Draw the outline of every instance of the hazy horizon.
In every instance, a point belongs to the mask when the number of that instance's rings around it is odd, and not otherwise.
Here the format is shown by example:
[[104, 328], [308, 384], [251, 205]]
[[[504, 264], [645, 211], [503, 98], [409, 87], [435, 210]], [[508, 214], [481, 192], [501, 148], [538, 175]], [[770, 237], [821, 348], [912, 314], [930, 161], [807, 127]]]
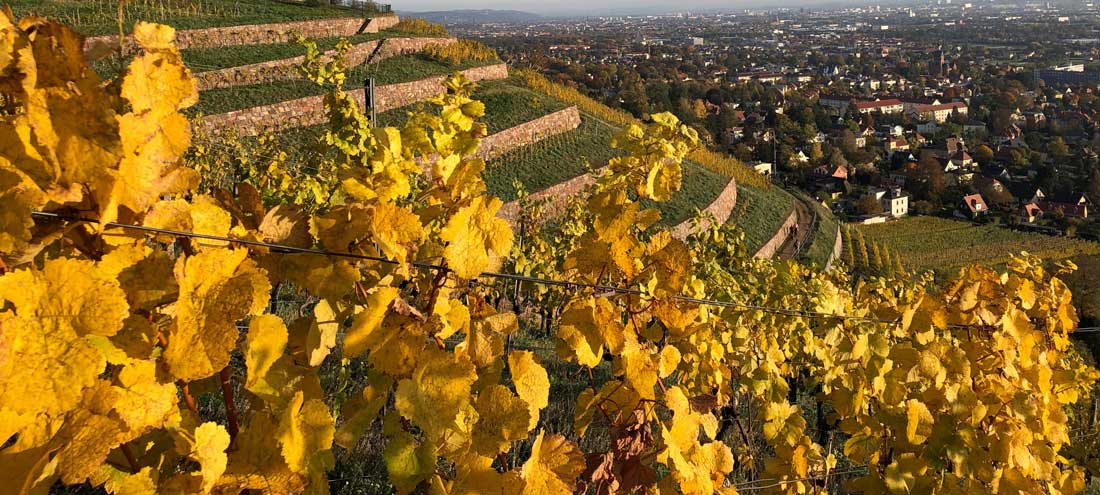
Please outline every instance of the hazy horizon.
[[[457, 10], [478, 10], [482, 9], [513, 10], [548, 15], [605, 15], [611, 13], [617, 14], [667, 12], [735, 10], [750, 8], [796, 8], [867, 4], [869, 1], [849, 0], [805, 0], [798, 2], [785, 2], [781, 0], [696, 0], [689, 2], [632, 1], [628, 0], [561, 0], [554, 2], [530, 0], [485, 0], [465, 1], [458, 5], [444, 0], [407, 0], [393, 6], [400, 11], [415, 12]], [[876, 3], [898, 3], [888, 1]]]

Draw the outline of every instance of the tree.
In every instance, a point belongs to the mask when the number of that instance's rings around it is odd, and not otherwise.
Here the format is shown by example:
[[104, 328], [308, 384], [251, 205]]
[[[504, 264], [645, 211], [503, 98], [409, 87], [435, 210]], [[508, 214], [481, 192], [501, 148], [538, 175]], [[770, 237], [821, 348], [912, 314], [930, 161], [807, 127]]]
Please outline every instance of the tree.
[[975, 161], [976, 161], [981, 165], [988, 165], [994, 159], [994, 151], [987, 145], [983, 144], [974, 149], [972, 154]]
[[1069, 148], [1061, 137], [1054, 137], [1049, 144], [1047, 150], [1056, 160], [1063, 161], [1069, 156]]
[[858, 212], [863, 215], [876, 215], [883, 212], [882, 204], [872, 195], [865, 195], [857, 201], [855, 206], [857, 211]]
[[907, 185], [916, 198], [938, 203], [947, 187], [947, 181], [941, 163], [930, 152], [923, 152], [917, 164], [910, 167], [907, 174]]
[[1087, 187], [1087, 195], [1093, 203], [1100, 202], [1100, 168], [1093, 166], [1090, 171]]

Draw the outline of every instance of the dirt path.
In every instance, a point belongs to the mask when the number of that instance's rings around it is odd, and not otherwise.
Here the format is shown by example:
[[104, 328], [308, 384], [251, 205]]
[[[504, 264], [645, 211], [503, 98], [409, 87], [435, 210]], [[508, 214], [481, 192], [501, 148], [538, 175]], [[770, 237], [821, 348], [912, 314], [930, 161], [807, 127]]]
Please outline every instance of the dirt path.
[[777, 254], [776, 259], [788, 260], [793, 259], [799, 254], [800, 246], [802, 246], [812, 234], [814, 218], [813, 212], [807, 204], [800, 198], [795, 198], [794, 205], [797, 217], [797, 230], [794, 235], [788, 236], [787, 240]]

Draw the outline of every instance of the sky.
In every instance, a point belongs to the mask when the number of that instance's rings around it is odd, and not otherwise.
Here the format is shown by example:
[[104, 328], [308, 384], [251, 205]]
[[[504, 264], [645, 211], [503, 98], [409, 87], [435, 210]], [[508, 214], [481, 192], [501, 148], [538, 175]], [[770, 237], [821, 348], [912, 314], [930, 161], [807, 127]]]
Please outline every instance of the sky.
[[777, 6], [798, 7], [841, 3], [837, 0], [803, 0], [795, 2], [780, 0], [674, 0], [665, 2], [645, 0], [501, 0], [399, 0], [392, 2], [396, 10], [409, 12], [466, 9], [488, 9], [517, 10], [543, 14], [560, 14], [579, 15], [587, 13], [593, 15], [639, 13], [671, 12], [697, 10], [735, 10], [745, 8], [765, 6]]

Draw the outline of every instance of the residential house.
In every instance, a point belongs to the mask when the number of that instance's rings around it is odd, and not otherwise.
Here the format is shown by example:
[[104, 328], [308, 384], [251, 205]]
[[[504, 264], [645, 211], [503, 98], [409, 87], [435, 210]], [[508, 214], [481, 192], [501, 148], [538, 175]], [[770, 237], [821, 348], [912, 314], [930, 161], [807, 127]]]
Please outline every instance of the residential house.
[[890, 217], [897, 218], [907, 215], [909, 207], [909, 197], [900, 188], [880, 189], [875, 189], [869, 190], [869, 195], [871, 195], [879, 202], [883, 209]]
[[1021, 206], [1019, 214], [1021, 223], [1025, 223], [1034, 224], [1043, 217], [1044, 213], [1042, 209], [1035, 203], [1028, 203]]
[[968, 114], [968, 106], [963, 102], [952, 102], [948, 103], [927, 105], [917, 105], [911, 110], [910, 114], [917, 118], [929, 120], [938, 123], [943, 123], [955, 113], [965, 116]]
[[884, 144], [884, 148], [887, 154], [891, 156], [900, 152], [910, 152], [910, 145], [904, 136], [895, 136], [887, 139]]
[[979, 194], [973, 194], [964, 197], [960, 206], [960, 209], [955, 213], [959, 216], [967, 218], [976, 218], [988, 214], [989, 209], [983, 197]]
[[775, 172], [775, 168], [773, 163], [767, 162], [757, 162], [750, 165], [753, 169], [762, 175], [766, 177], [772, 176]]
[[880, 113], [883, 114], [896, 114], [904, 112], [904, 104], [898, 99], [884, 99], [882, 100], [859, 102], [854, 105], [857, 111], [862, 114]]

